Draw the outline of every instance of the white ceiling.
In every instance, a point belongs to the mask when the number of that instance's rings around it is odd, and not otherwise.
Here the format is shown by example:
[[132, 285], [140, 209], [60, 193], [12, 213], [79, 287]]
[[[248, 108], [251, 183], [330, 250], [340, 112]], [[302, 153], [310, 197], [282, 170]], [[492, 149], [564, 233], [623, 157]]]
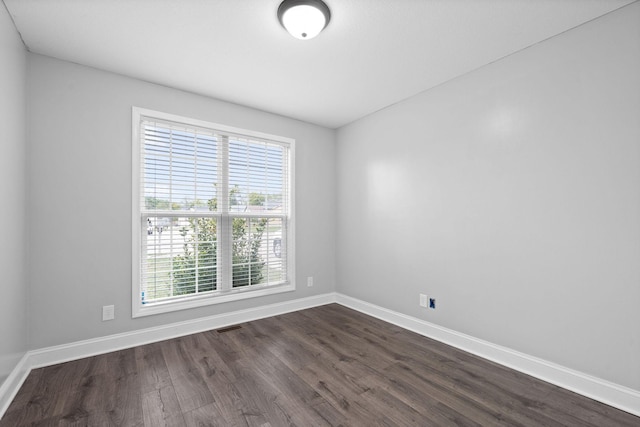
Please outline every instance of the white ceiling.
[[280, 26], [275, 14], [281, 0], [4, 0], [29, 51], [256, 108], [332, 128], [338, 127], [621, 7], [634, 0], [325, 0], [332, 12], [331, 23], [316, 39], [305, 41], [294, 39]]

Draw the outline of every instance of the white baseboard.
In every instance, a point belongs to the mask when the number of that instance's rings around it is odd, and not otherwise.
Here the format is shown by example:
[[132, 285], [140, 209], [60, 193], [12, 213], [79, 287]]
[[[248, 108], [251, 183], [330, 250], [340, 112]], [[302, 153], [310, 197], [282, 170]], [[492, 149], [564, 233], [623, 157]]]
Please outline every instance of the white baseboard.
[[336, 294], [336, 302], [342, 305], [444, 343], [561, 387], [640, 417], [640, 391], [629, 388], [574, 370], [504, 347], [485, 341], [409, 316], [341, 294]]
[[335, 293], [329, 293], [310, 297], [216, 315], [113, 335], [34, 350], [27, 352], [0, 388], [0, 419], [2, 417], [29, 373], [33, 369], [133, 347], [228, 326], [310, 308], [335, 302]]
[[253, 308], [145, 329], [30, 351], [25, 354], [16, 367], [0, 387], [0, 419], [3, 416], [31, 369], [55, 364], [191, 334], [323, 305], [334, 302], [476, 355], [604, 403], [640, 417], [640, 392], [635, 390], [494, 344], [409, 316], [338, 293], [330, 293], [321, 295]]
[[8, 376], [0, 386], [0, 420], [15, 397], [21, 386], [27, 377], [31, 370], [31, 368], [28, 363], [28, 353], [25, 353]]
[[45, 348], [28, 352], [31, 369], [106, 353], [192, 334], [225, 327], [241, 323], [278, 315], [335, 302], [335, 294], [331, 293], [247, 309], [149, 328], [81, 341], [68, 344]]

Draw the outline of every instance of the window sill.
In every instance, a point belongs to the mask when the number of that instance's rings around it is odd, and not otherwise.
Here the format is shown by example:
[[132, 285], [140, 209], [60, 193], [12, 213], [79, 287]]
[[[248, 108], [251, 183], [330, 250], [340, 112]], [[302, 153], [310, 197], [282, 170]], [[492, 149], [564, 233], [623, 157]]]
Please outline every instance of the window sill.
[[285, 283], [281, 285], [267, 286], [257, 289], [240, 289], [224, 294], [214, 294], [206, 296], [198, 296], [178, 301], [172, 301], [163, 303], [137, 304], [137, 298], [132, 311], [132, 318], [142, 317], [194, 308], [235, 301], [275, 294], [294, 291], [296, 286], [292, 283]]

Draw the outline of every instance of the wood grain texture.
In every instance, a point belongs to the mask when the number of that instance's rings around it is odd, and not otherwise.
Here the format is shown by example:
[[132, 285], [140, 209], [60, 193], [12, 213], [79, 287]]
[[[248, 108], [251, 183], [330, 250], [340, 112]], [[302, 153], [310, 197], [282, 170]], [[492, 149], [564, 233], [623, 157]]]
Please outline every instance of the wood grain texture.
[[335, 304], [324, 306], [251, 322], [218, 331], [210, 331], [34, 370], [28, 377], [0, 423], [0, 427], [33, 426], [254, 426], [258, 427], [309, 426], [640, 426], [640, 418], [352, 310]]

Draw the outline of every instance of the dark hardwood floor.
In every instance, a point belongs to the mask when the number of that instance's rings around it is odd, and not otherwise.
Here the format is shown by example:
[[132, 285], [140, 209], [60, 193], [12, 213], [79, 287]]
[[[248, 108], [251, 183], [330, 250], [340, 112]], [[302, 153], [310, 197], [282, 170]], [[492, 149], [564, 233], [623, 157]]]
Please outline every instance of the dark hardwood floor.
[[39, 369], [32, 371], [0, 423], [0, 427], [33, 425], [42, 426], [326, 426], [406, 426], [410, 425], [427, 426], [640, 426], [640, 418], [557, 387], [341, 306], [334, 304], [242, 324], [240, 328], [206, 332]]

